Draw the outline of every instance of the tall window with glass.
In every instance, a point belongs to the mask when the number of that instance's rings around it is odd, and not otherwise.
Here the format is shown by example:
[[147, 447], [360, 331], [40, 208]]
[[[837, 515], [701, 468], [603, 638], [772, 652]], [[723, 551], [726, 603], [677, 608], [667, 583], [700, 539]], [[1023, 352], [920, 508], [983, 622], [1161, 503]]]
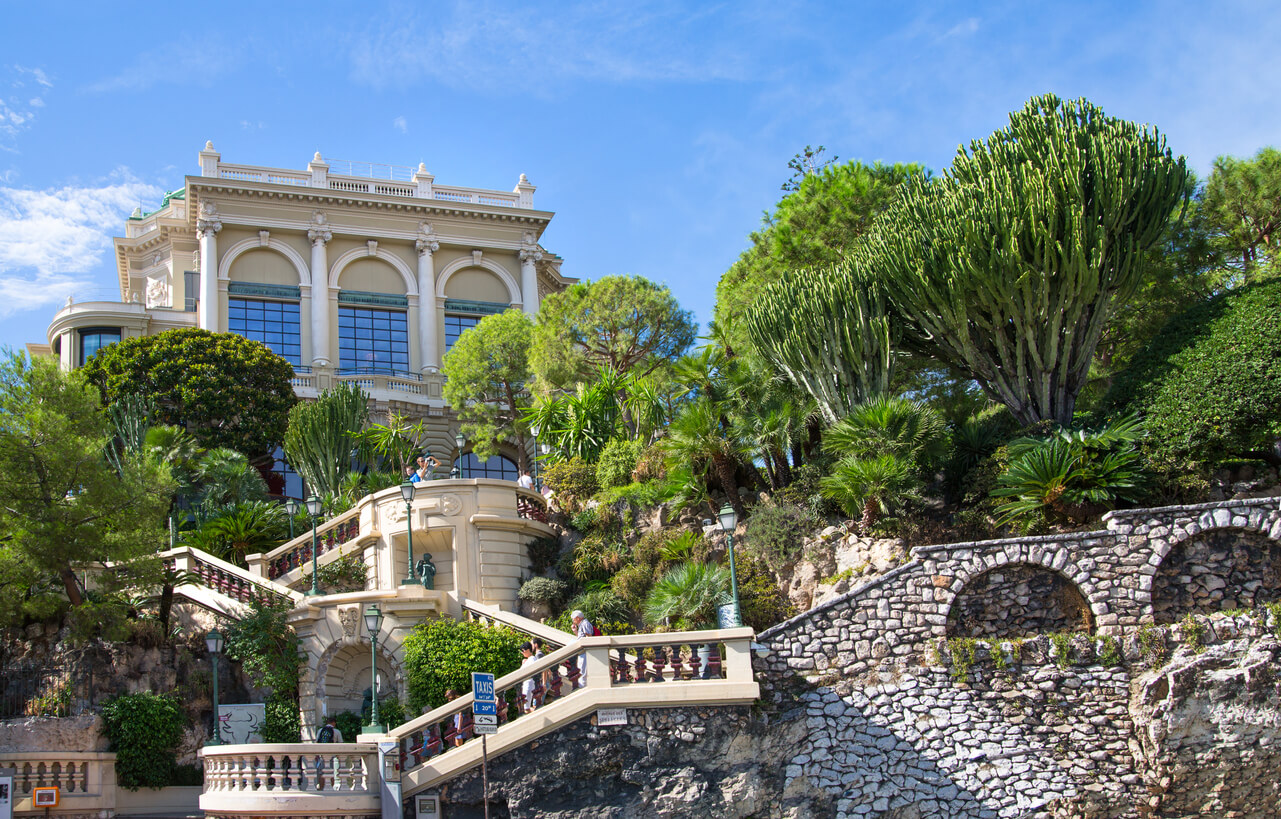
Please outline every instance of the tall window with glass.
[[407, 311], [339, 305], [339, 370], [355, 373], [403, 374], [410, 372]]
[[228, 328], [230, 332], [261, 342], [296, 367], [302, 364], [299, 303], [295, 302], [251, 299], [231, 297], [228, 301]]

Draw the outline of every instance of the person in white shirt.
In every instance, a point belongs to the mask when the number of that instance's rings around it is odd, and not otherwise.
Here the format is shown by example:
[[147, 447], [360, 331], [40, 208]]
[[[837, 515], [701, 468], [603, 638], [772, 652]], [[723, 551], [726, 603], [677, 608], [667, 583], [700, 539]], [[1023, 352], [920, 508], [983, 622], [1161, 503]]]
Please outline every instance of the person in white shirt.
[[[536, 694], [537, 676], [531, 676], [522, 683], [521, 694], [521, 706], [523, 713], [529, 713], [537, 707]], [[531, 642], [523, 642], [519, 648], [523, 656], [522, 667], [535, 663], [539, 659], [535, 655]]]
[[[596, 636], [598, 632], [591, 622], [587, 620], [581, 610], [574, 610], [571, 615], [575, 636], [579, 638]], [[575, 687], [580, 688], [586, 685], [586, 653], [581, 653], [576, 660], [579, 672], [579, 677]]]
[[533, 482], [528, 470], [522, 470], [517, 482], [521, 488], [531, 490], [533, 489]]

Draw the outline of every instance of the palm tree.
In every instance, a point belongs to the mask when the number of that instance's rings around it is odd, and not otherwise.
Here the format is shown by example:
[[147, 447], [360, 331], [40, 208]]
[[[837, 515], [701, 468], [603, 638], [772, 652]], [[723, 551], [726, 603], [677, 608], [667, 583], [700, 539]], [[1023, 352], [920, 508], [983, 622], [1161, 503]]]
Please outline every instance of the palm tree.
[[246, 456], [232, 449], [218, 448], [206, 452], [197, 464], [197, 487], [196, 498], [201, 513], [207, 517], [217, 508], [232, 504], [263, 499], [268, 493], [268, 487], [258, 470], [250, 464]]
[[668, 436], [659, 443], [673, 466], [688, 464], [697, 472], [704, 470], [709, 466], [715, 473], [732, 506], [741, 519], [746, 516], [739, 494], [735, 475], [741, 446], [729, 428], [722, 424], [721, 415], [707, 396], [703, 395], [686, 405], [668, 428]]
[[854, 406], [849, 415], [832, 425], [824, 435], [823, 448], [828, 452], [839, 457], [875, 457], [888, 454], [908, 459], [922, 469], [927, 469], [939, 462], [947, 453], [948, 437], [944, 419], [937, 411], [921, 402], [885, 395], [880, 395]]
[[705, 629], [715, 627], [717, 608], [730, 601], [730, 579], [728, 569], [720, 565], [690, 561], [678, 564], [670, 569], [653, 585], [644, 605], [644, 615], [651, 625], [669, 624], [681, 629]]
[[287, 520], [285, 510], [278, 504], [259, 500], [238, 503], [222, 508], [188, 538], [191, 544], [209, 553], [240, 566], [246, 566], [245, 555], [269, 551], [281, 542], [287, 535]]
[[850, 516], [861, 515], [860, 526], [865, 531], [869, 530], [882, 515], [891, 513], [905, 502], [916, 498], [920, 484], [913, 462], [905, 457], [888, 453], [877, 456], [863, 458], [853, 457], [844, 459], [836, 464], [831, 475], [820, 478], [820, 493], [834, 501]]

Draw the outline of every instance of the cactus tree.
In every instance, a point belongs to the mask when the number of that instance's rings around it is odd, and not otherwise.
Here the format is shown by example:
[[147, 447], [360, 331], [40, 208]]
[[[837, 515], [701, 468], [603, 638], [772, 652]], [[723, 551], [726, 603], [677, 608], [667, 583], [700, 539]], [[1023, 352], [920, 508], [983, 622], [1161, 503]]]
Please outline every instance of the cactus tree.
[[1157, 131], [1108, 116], [1086, 100], [1068, 101], [1050, 95], [1034, 98], [1010, 117], [1009, 126], [959, 152], [950, 170], [933, 181], [909, 180], [897, 205], [887, 212], [871, 241], [875, 268], [882, 272], [895, 311], [903, 317], [907, 339], [968, 372], [1024, 424], [1046, 419], [1068, 424], [1112, 303], [1132, 295], [1142, 277], [1143, 252], [1152, 246], [1181, 200], [1187, 173], [1183, 158], [1174, 159]]

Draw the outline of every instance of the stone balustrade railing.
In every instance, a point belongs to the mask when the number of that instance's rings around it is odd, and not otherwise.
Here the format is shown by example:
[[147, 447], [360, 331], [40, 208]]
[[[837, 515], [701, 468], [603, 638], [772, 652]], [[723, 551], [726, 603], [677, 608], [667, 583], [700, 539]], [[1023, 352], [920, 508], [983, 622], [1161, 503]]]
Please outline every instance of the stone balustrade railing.
[[[495, 681], [498, 733], [492, 739], [491, 752], [525, 743], [597, 707], [686, 705], [695, 702], [752, 702], [758, 694], [750, 659], [751, 628], [595, 637], [577, 640]], [[408, 773], [427, 765], [434, 770], [419, 776], [422, 787], [439, 780], [445, 770], [451, 775], [472, 764], [478, 744], [472, 722], [473, 696], [469, 693], [389, 732], [400, 740], [403, 766]], [[453, 755], [457, 761], [452, 765], [446, 758]]]
[[[284, 577], [310, 562], [312, 557], [312, 533], [310, 529], [276, 549], [263, 555], [250, 555], [247, 559], [251, 571], [273, 580]], [[316, 527], [317, 558], [360, 537], [359, 508], [355, 508]]]
[[88, 815], [114, 811], [116, 790], [115, 765], [116, 754], [97, 752], [51, 752], [27, 751], [21, 752], [0, 753], [0, 769], [13, 769], [15, 774], [11, 798], [15, 814], [29, 813], [42, 815], [47, 809], [35, 807], [32, 803], [32, 790], [38, 787], [59, 787], [60, 806], [51, 812], [55, 815], [67, 814]]
[[245, 604], [255, 600], [287, 599], [297, 601], [302, 595], [278, 584], [265, 581], [262, 577], [199, 550], [188, 547], [180, 547], [162, 553], [161, 558], [166, 568], [173, 571], [189, 573], [192, 579], [215, 592]]
[[253, 744], [204, 747], [200, 752], [204, 767], [205, 781], [200, 807], [208, 816], [280, 813], [285, 800], [293, 807], [289, 812], [300, 815], [373, 816], [379, 814], [381, 782], [376, 745], [345, 743], [341, 744]]

